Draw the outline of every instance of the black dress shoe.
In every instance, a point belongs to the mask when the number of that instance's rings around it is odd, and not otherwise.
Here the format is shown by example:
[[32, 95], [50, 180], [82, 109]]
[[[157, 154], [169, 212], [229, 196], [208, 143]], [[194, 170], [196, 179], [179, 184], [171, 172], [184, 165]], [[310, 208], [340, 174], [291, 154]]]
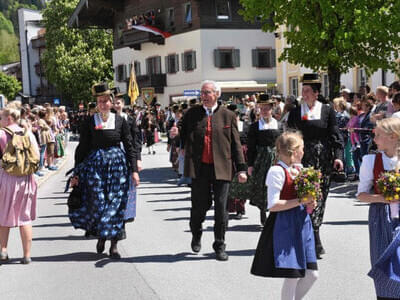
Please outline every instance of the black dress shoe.
[[241, 220], [243, 216], [243, 214], [238, 212], [235, 217], [236, 220]]
[[193, 237], [191, 243], [191, 247], [193, 252], [197, 253], [200, 252], [201, 248], [201, 240], [198, 238]]
[[104, 252], [105, 248], [105, 243], [106, 241], [102, 239], [98, 239], [98, 241], [96, 245], [96, 250], [98, 254], [100, 254]]
[[216, 251], [216, 260], [221, 261], [227, 261], [229, 257], [227, 253], [226, 254], [225, 250], [218, 250], [220, 251]]
[[109, 254], [110, 258], [115, 259], [121, 259], [121, 255], [119, 253], [117, 249], [110, 249], [110, 250]]

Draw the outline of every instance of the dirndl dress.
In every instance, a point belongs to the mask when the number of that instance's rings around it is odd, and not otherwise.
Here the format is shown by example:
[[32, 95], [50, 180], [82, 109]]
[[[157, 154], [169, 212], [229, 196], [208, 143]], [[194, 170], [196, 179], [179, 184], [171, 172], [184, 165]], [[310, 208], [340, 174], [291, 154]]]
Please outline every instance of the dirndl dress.
[[[390, 205], [382, 203], [370, 203], [368, 222], [369, 220], [370, 249], [370, 256], [372, 268], [368, 274], [374, 281], [376, 293], [378, 297], [393, 299], [400, 299], [400, 226], [398, 218], [391, 218]], [[380, 193], [376, 182], [380, 174], [385, 171], [383, 166], [382, 153], [377, 153], [375, 157], [374, 168], [374, 187], [375, 193]]]
[[[303, 205], [288, 210], [277, 212], [271, 212], [268, 217], [260, 237], [251, 269], [252, 275], [267, 277], [296, 278], [305, 277], [305, 269], [318, 270], [317, 264], [314, 237], [311, 219]], [[280, 199], [288, 200], [297, 198], [297, 194], [294, 186], [294, 182], [285, 168], [285, 180], [280, 197]]]
[[114, 239], [118, 240], [125, 239], [126, 235], [124, 227], [124, 217], [128, 199], [129, 181], [129, 177], [128, 170], [124, 153], [120, 147], [115, 146], [104, 149], [99, 149], [92, 151], [84, 161], [75, 167], [74, 174], [79, 176], [79, 186], [82, 192], [82, 206], [78, 209], [69, 211], [69, 217], [74, 228], [78, 229], [82, 229], [86, 231], [86, 235], [104, 239]]

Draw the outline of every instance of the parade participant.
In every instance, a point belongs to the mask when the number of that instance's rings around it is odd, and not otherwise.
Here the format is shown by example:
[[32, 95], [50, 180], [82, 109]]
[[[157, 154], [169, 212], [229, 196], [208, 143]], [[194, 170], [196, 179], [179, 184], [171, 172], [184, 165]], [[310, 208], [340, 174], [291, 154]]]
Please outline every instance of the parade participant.
[[370, 119], [374, 124], [378, 120], [389, 117], [393, 114], [393, 106], [391, 102], [388, 98], [389, 91], [388, 87], [384, 86], [378, 86], [376, 89], [376, 97], [378, 101], [374, 110], [370, 118]]
[[251, 273], [258, 276], [285, 278], [281, 292], [281, 300], [302, 299], [310, 289], [318, 277], [315, 247], [312, 224], [311, 220], [306, 210], [306, 204], [316, 206], [315, 200], [311, 199], [305, 204], [301, 204], [295, 188], [294, 179], [299, 172], [304, 151], [304, 145], [300, 132], [284, 132], [276, 141], [276, 147], [279, 160], [277, 164], [269, 169], [266, 181], [268, 188], [268, 207], [270, 212], [259, 241], [251, 269]]
[[264, 225], [266, 219], [267, 199], [267, 190], [265, 186], [265, 180], [268, 170], [275, 160], [275, 144], [276, 138], [280, 135], [279, 124], [277, 120], [272, 117], [272, 111], [275, 101], [266, 94], [261, 94], [257, 102], [258, 107], [259, 107], [260, 119], [251, 125], [248, 132], [248, 150], [247, 154], [248, 158], [248, 169], [249, 179], [247, 185], [248, 198], [250, 199], [250, 204], [256, 206], [260, 209], [260, 219], [261, 225]]
[[[236, 177], [232, 180], [228, 197], [228, 209], [229, 213], [236, 213], [235, 219], [241, 220], [245, 212], [245, 205], [247, 197], [247, 188], [246, 184], [239, 183]], [[237, 117], [238, 131], [240, 136], [240, 140], [242, 147], [244, 158], [247, 163], [247, 133], [248, 131], [247, 124], [240, 119], [240, 114], [236, 104], [230, 104], [226, 107], [235, 113]]]
[[374, 105], [374, 95], [364, 96], [362, 102], [361, 100], [361, 105], [363, 113], [359, 115], [360, 122], [360, 126], [361, 130], [359, 131], [360, 141], [360, 154], [361, 158], [369, 152], [369, 149], [372, 143], [372, 130], [375, 126], [370, 120], [370, 119]]
[[155, 118], [153, 114], [149, 112], [150, 113], [147, 113], [142, 123], [141, 124], [143, 131], [144, 129], [144, 134], [146, 141], [146, 146], [148, 149], [148, 154], [156, 154], [156, 152], [154, 149], [155, 139], [155, 135], [158, 134], [157, 131], [157, 124]]
[[[0, 256], [0, 264], [9, 260], [7, 250], [10, 227], [19, 227], [22, 242], [23, 252], [23, 257], [20, 263], [27, 264], [31, 263], [32, 223], [36, 218], [37, 186], [33, 175], [19, 176], [14, 176], [9, 174], [0, 168], [0, 193], [1, 197], [0, 206], [0, 245], [1, 249]], [[22, 132], [25, 130], [17, 125], [20, 115], [19, 111], [13, 108], [7, 108], [2, 111], [1, 118], [1, 126], [15, 132]], [[11, 135], [2, 129], [0, 132], [0, 151], [3, 154], [7, 144], [11, 139]], [[39, 151], [36, 140], [33, 134], [29, 132], [30, 141], [36, 150], [39, 157]]]
[[[400, 284], [398, 268], [398, 262], [400, 258], [398, 251], [400, 245], [399, 224], [399, 215], [398, 206], [396, 211], [392, 210], [394, 207], [383, 196], [377, 185], [377, 180], [382, 172], [393, 170], [399, 171], [400, 167], [398, 158], [400, 154], [400, 119], [396, 118], [388, 118], [377, 122], [374, 139], [379, 151], [377, 154], [364, 155], [360, 170], [360, 182], [358, 186], [358, 198], [361, 202], [370, 203], [368, 222], [369, 226], [370, 248], [370, 256], [372, 268], [368, 275], [373, 278], [376, 292], [378, 299], [400, 299]], [[375, 189], [372, 194], [371, 189]]]
[[334, 169], [339, 171], [343, 171], [343, 141], [336, 123], [335, 113], [332, 107], [317, 101], [321, 85], [320, 79], [317, 74], [304, 74], [302, 92], [303, 101], [300, 106], [291, 111], [288, 120], [288, 124], [289, 128], [300, 130], [303, 135], [305, 146], [305, 154], [302, 160], [303, 165], [306, 167], [314, 166], [316, 169], [320, 169], [323, 175], [322, 188], [323, 197], [318, 202], [318, 204], [312, 215], [317, 255], [318, 257], [325, 252], [320, 239], [319, 229], [322, 224], [326, 200], [329, 192], [330, 182], [330, 175]]
[[[98, 240], [96, 247], [97, 253], [103, 253], [106, 240], [111, 240], [110, 254], [111, 258], [120, 258], [117, 246], [118, 241], [126, 238], [124, 227], [124, 214], [128, 197], [129, 179], [131, 175], [135, 184], [139, 184], [139, 176], [136, 162], [137, 160], [133, 146], [128, 124], [125, 119], [120, 116], [110, 112], [113, 98], [106, 82], [93, 86], [92, 91], [97, 100], [98, 113], [86, 119], [81, 129], [80, 141], [75, 153], [75, 167], [74, 174], [79, 178], [71, 182], [72, 186], [77, 183], [81, 189], [82, 204], [81, 208], [70, 211], [69, 215], [72, 225], [76, 228], [85, 230], [87, 236], [95, 236]], [[122, 141], [125, 153], [121, 148]], [[132, 169], [132, 173], [127, 172]]]
[[196, 254], [201, 248], [202, 224], [208, 211], [211, 207], [214, 194], [214, 201], [215, 215], [214, 234], [215, 239], [213, 247], [216, 253], [216, 260], [227, 261], [228, 257], [225, 251], [225, 233], [228, 221], [227, 200], [230, 183], [233, 176], [233, 168], [231, 164], [235, 163], [239, 178], [239, 182], [247, 181], [246, 168], [240, 141], [235, 114], [217, 103], [220, 93], [220, 89], [215, 81], [204, 81], [201, 87], [201, 95], [202, 105], [194, 106], [187, 111], [179, 128], [173, 127], [170, 133], [172, 138], [180, 132], [181, 143], [184, 147], [185, 155], [185, 166], [184, 175], [192, 178], [190, 226], [192, 234], [191, 248]]

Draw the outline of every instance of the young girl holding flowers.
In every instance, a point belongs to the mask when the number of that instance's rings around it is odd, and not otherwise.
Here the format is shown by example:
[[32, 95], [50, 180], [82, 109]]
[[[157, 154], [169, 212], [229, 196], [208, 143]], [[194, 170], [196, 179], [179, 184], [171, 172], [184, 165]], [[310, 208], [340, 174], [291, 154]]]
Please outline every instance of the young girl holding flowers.
[[[378, 182], [383, 180], [381, 174], [386, 171], [390, 171], [394, 170], [398, 172], [400, 168], [400, 163], [398, 159], [400, 156], [400, 119], [396, 118], [388, 118], [377, 122], [374, 139], [379, 151], [377, 154], [364, 155], [360, 170], [360, 182], [358, 188], [358, 199], [363, 202], [370, 203], [369, 214], [370, 256], [372, 268], [368, 275], [373, 278], [376, 292], [378, 299], [400, 299], [400, 275], [399, 262], [400, 258], [398, 250], [400, 246], [400, 235], [398, 234], [399, 224], [399, 209], [398, 200], [390, 201], [399, 197], [384, 197], [384, 196], [378, 186]], [[392, 186], [394, 181], [392, 177], [385, 186]], [[397, 192], [395, 186], [393, 191]]]
[[278, 163], [270, 168], [267, 175], [266, 184], [268, 188], [268, 206], [270, 213], [265, 225], [258, 244], [251, 271], [253, 275], [268, 277], [278, 277], [285, 278], [281, 293], [282, 300], [302, 299], [310, 289], [318, 276], [316, 256], [312, 223], [305, 206], [315, 207], [317, 201], [310, 196], [305, 201], [298, 198], [294, 182], [295, 177], [299, 174], [304, 146], [302, 136], [297, 132], [285, 132], [276, 140], [276, 149], [279, 159]]

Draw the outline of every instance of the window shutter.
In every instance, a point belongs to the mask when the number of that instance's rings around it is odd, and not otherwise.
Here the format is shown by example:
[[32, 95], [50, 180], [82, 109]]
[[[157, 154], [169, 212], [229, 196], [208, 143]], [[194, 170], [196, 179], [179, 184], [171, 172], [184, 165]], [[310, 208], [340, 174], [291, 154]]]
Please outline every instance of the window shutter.
[[162, 73], [161, 70], [161, 56], [157, 56], [156, 59], [156, 74], [160, 74]]
[[165, 73], [170, 73], [169, 66], [169, 56], [165, 56]]
[[122, 78], [123, 76], [122, 81], [127, 80], [127, 65], [123, 65], [123, 73]]
[[118, 67], [115, 67], [114, 71], [115, 73], [115, 77], [116, 81], [119, 81]]
[[181, 59], [182, 71], [186, 71], [185, 55], [183, 52], [181, 55]]
[[233, 52], [233, 67], [240, 67], [240, 49], [234, 49]]
[[214, 51], [214, 59], [215, 67], [220, 68], [221, 66], [221, 61], [220, 50], [216, 49]]
[[192, 64], [193, 70], [196, 69], [196, 51], [192, 51]]
[[151, 65], [149, 57], [147, 60], [146, 58], [146, 73], [147, 75], [151, 75]]
[[277, 67], [276, 66], [276, 51], [275, 49], [271, 49], [270, 52], [270, 64], [271, 68]]
[[175, 72], [178, 72], [179, 70], [179, 56], [177, 53], [175, 56]]
[[252, 49], [252, 65], [253, 67], [257, 67], [259, 66], [258, 51], [257, 49]]

